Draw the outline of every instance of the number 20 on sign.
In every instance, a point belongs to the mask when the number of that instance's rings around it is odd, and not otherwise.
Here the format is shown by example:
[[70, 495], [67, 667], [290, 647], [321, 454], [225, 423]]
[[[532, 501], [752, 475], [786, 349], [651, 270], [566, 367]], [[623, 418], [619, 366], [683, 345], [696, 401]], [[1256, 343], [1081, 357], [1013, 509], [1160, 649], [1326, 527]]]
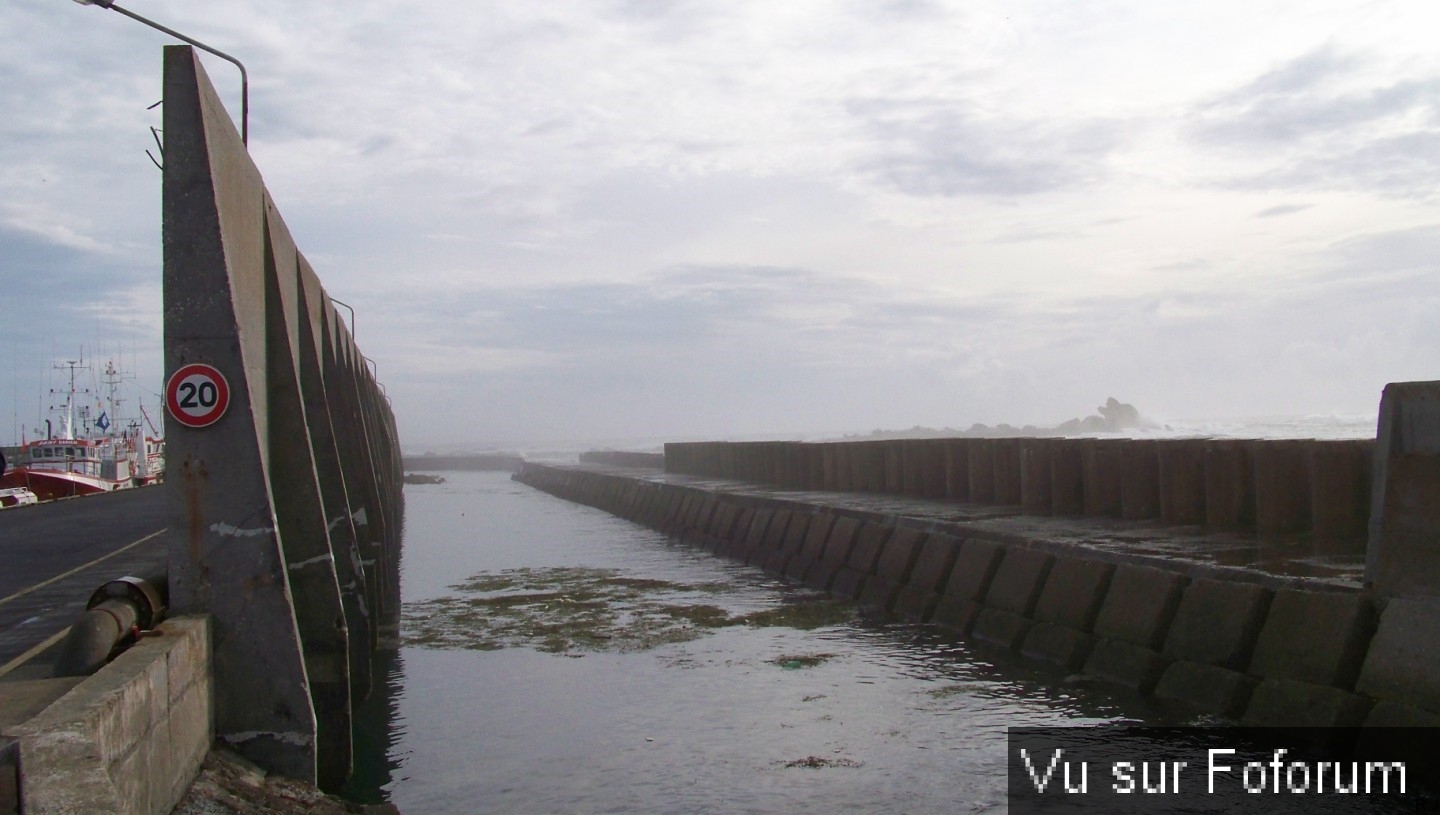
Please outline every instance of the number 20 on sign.
[[206, 427], [218, 421], [225, 414], [230, 398], [228, 382], [220, 372], [210, 365], [195, 363], [183, 366], [174, 372], [168, 380], [166, 388], [166, 403], [171, 416], [183, 425], [194, 428]]

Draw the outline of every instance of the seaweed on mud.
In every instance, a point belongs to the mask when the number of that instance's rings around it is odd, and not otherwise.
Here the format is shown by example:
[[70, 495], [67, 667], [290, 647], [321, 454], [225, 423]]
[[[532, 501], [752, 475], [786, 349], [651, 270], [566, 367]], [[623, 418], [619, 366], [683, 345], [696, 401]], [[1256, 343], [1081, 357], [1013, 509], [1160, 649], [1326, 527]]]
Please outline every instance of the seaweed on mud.
[[853, 618], [853, 610], [842, 604], [813, 596], [799, 597], [777, 607], [736, 615], [716, 603], [700, 601], [697, 596], [712, 598], [739, 591], [738, 587], [719, 582], [687, 583], [628, 576], [615, 570], [575, 567], [517, 569], [474, 576], [451, 587], [452, 595], [406, 604], [404, 611], [405, 644], [415, 647], [484, 650], [523, 646], [550, 653], [645, 650], [666, 644], [689, 641], [726, 626], [780, 626], [807, 629], [846, 622]]
[[785, 762], [783, 767], [790, 768], [807, 768], [814, 769], [835, 767], [854, 768], [862, 767], [861, 763], [851, 759], [843, 758], [829, 758], [812, 755], [807, 757]]
[[785, 627], [808, 630], [846, 623], [855, 618], [855, 610], [851, 605], [827, 598], [809, 598], [744, 615], [740, 620], [743, 624], [758, 627]]
[[810, 654], [783, 655], [770, 660], [770, 663], [786, 669], [796, 669], [816, 667], [838, 655], [830, 653], [813, 653]]

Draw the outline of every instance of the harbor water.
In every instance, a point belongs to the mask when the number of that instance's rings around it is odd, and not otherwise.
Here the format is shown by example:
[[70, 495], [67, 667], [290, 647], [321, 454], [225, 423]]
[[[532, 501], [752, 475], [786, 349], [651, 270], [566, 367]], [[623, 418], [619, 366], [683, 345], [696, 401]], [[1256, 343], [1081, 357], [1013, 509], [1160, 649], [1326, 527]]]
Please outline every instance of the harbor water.
[[1152, 720], [1143, 702], [1086, 686], [1076, 678], [1037, 668], [926, 628], [868, 619], [848, 604], [840, 604], [594, 509], [572, 504], [513, 482], [505, 473], [446, 473], [444, 484], [407, 486], [403, 574], [404, 644], [388, 667], [387, 688], [375, 701], [387, 723], [375, 733], [385, 762], [361, 773], [406, 813], [708, 813], [970, 813], [1006, 811], [1006, 728]]

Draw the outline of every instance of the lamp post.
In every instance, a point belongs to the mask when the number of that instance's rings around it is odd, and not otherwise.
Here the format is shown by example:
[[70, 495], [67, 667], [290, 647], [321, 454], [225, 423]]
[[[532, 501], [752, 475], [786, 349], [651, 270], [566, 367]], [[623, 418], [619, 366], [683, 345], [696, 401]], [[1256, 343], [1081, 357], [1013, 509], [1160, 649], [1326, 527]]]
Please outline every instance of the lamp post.
[[82, 5], [92, 5], [115, 11], [180, 40], [230, 62], [239, 69], [242, 83], [242, 119], [241, 128], [242, 142], [248, 146], [248, 75], [244, 66], [238, 59], [194, 39], [119, 6], [111, 0], [73, 0]]

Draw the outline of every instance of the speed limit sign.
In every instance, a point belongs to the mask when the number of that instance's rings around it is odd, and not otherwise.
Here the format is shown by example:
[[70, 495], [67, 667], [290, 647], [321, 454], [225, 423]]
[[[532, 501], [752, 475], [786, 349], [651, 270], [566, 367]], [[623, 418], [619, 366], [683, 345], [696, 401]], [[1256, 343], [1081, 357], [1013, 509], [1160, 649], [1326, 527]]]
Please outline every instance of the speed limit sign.
[[227, 410], [230, 399], [230, 393], [228, 383], [222, 374], [210, 365], [197, 363], [186, 365], [175, 371], [168, 380], [166, 388], [166, 403], [171, 416], [184, 425], [194, 428], [206, 427], [219, 420]]

